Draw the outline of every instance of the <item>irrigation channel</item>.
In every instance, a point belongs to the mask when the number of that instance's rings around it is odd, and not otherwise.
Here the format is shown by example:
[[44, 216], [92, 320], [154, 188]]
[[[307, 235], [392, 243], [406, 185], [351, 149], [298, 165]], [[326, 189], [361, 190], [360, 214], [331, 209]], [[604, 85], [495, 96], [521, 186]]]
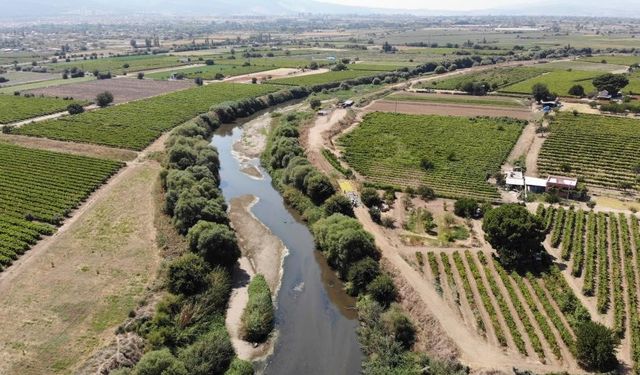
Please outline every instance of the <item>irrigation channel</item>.
[[288, 250], [288, 255], [284, 258], [282, 282], [277, 298], [276, 322], [277, 338], [273, 352], [260, 366], [259, 372], [268, 374], [356, 374], [360, 372], [362, 356], [356, 333], [358, 323], [354, 300], [344, 293], [341, 283], [327, 264], [320, 252], [316, 251], [311, 233], [301, 218], [286, 205], [278, 191], [272, 185], [268, 173], [260, 167], [257, 159], [248, 161], [263, 173], [264, 179], [251, 178], [241, 170], [246, 166], [233, 155], [233, 144], [241, 138], [243, 132], [242, 125], [248, 121], [223, 126], [213, 135], [212, 144], [218, 149], [221, 166], [220, 170], [221, 188], [228, 204], [233, 198], [249, 194], [260, 199], [251, 209], [253, 214], [270, 229], [273, 234], [280, 238]]

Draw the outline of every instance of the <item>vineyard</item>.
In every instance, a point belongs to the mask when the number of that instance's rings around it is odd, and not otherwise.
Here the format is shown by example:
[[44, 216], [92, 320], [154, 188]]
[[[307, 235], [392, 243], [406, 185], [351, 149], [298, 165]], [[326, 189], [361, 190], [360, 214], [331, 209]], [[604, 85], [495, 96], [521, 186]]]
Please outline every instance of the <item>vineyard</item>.
[[81, 114], [35, 124], [29, 124], [16, 130], [18, 134], [70, 141], [85, 142], [130, 149], [141, 150], [167, 130], [209, 110], [211, 106], [224, 102], [262, 95], [279, 90], [279, 86], [267, 85], [252, 85], [225, 83], [217, 83], [142, 100]]
[[460, 90], [465, 83], [470, 82], [483, 82], [488, 83], [491, 88], [495, 89], [503, 87], [541, 75], [545, 71], [537, 68], [519, 67], [512, 68], [495, 68], [483, 71], [460, 75], [438, 81], [434, 81], [421, 84], [421, 87], [445, 90]]
[[276, 79], [269, 81], [269, 83], [275, 84], [295, 86], [312, 86], [322, 84], [332, 83], [352, 79], [363, 77], [368, 77], [378, 75], [382, 71], [355, 70], [345, 70], [343, 71], [332, 71], [324, 73], [296, 77]]
[[[359, 126], [352, 132], [342, 137], [339, 143], [344, 149], [344, 159], [369, 182], [381, 185], [389, 185], [400, 188], [425, 184], [434, 189], [437, 195], [445, 197], [473, 197], [483, 200], [493, 200], [499, 198], [496, 188], [487, 182], [488, 176], [498, 171], [522, 131], [523, 122], [510, 119], [407, 115], [390, 113], [372, 113], [367, 115]], [[426, 163], [429, 168], [424, 169]]]
[[564, 363], [572, 361], [575, 354], [575, 331], [581, 322], [590, 319], [588, 313], [574, 294], [558, 268], [553, 266], [544, 273], [537, 275], [531, 273], [523, 274], [507, 271], [489, 254], [467, 250], [441, 253], [427, 252], [429, 274], [440, 294], [451, 306], [457, 307], [458, 317], [468, 326], [491, 343], [545, 363]]
[[163, 80], [167, 80], [174, 74], [183, 74], [185, 79], [193, 79], [199, 77], [205, 80], [211, 80], [218, 79], [216, 75], [221, 74], [225, 77], [255, 73], [263, 71], [270, 70], [271, 68], [264, 66], [260, 66], [252, 65], [248, 66], [234, 65], [213, 65], [209, 66], [205, 66], [179, 69], [172, 71], [166, 72], [152, 73], [145, 76], [148, 78]]
[[68, 105], [74, 102], [84, 104], [83, 102], [73, 101], [47, 97], [27, 97], [11, 95], [0, 95], [0, 124], [6, 124], [31, 118], [50, 114], [65, 111]]
[[501, 92], [524, 94], [528, 95], [531, 94], [532, 86], [537, 83], [546, 84], [550, 91], [562, 96], [570, 96], [568, 92], [571, 87], [577, 84], [582, 85], [586, 93], [597, 91], [592, 84], [592, 79], [604, 73], [600, 71], [558, 70], [549, 72], [500, 89]]
[[522, 108], [527, 106], [524, 100], [517, 98], [490, 96], [451, 95], [443, 94], [410, 94], [393, 94], [385, 97], [385, 100], [394, 101], [411, 101], [435, 103], [482, 106], [511, 107]]
[[550, 124], [550, 135], [543, 145], [538, 160], [538, 167], [541, 174], [559, 174], [583, 177], [587, 183], [610, 188], [628, 188], [637, 184], [637, 174], [634, 169], [640, 164], [640, 128], [637, 120], [615, 117], [581, 114], [575, 117], [573, 114], [560, 112]]
[[571, 274], [575, 279], [577, 285], [582, 285], [582, 293], [593, 302], [598, 313], [612, 317], [612, 328], [621, 339], [626, 337], [630, 342], [631, 351], [630, 355], [637, 367], [640, 360], [640, 318], [638, 314], [638, 293], [640, 262], [640, 222], [637, 216], [633, 215], [628, 216], [622, 213], [587, 212], [580, 210], [557, 208], [545, 208], [541, 205], [536, 214], [552, 227], [550, 245], [559, 251], [563, 260], [567, 262]]
[[192, 64], [192, 62], [187, 61], [186, 57], [182, 62], [179, 56], [133, 55], [135, 56], [125, 56], [83, 60], [76, 60], [68, 62], [60, 62], [46, 64], [49, 71], [58, 73], [71, 68], [76, 67], [82, 70], [90, 72], [97, 70], [101, 72], [105, 72], [109, 71], [115, 74], [121, 74], [126, 71], [130, 72]]
[[121, 163], [110, 161], [25, 148], [10, 145], [0, 144], [0, 159], [5, 160], [0, 165], [0, 270], [4, 269], [39, 240], [42, 235], [52, 234], [56, 225], [60, 225], [63, 219], [86, 198], [122, 167]]

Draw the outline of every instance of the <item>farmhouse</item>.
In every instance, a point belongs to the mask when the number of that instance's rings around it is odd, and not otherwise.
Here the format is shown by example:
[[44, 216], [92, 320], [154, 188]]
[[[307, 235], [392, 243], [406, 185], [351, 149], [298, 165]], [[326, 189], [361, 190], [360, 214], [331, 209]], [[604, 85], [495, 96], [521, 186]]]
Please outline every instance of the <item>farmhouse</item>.
[[547, 179], [528, 176], [524, 175], [522, 171], [516, 170], [506, 172], [505, 177], [505, 184], [508, 189], [513, 190], [520, 190], [524, 188], [527, 192], [538, 193], [542, 193], [551, 189], [561, 192], [567, 193], [576, 189], [578, 180], [575, 178], [559, 176], [549, 176]]

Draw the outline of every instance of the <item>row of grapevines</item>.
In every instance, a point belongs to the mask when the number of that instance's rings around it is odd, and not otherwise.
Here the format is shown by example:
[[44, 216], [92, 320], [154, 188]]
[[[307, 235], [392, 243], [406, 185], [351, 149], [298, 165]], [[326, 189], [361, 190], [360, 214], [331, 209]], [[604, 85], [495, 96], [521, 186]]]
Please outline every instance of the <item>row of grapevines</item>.
[[433, 252], [428, 252], [427, 254], [428, 262], [430, 266], [431, 271], [434, 278], [434, 282], [436, 289], [437, 290], [441, 291], [442, 289], [441, 284], [441, 280], [440, 271], [438, 263], [436, 256]]
[[[482, 252], [478, 252], [478, 258], [481, 264], [491, 291], [496, 299], [499, 308], [511, 334], [511, 336], [519, 352], [526, 356], [527, 352], [525, 343], [509, 309], [508, 304], [499, 287], [488, 264], [486, 257]], [[468, 258], [470, 255], [467, 250]]]
[[597, 308], [598, 312], [602, 314], [606, 313], [609, 307], [610, 300], [609, 293], [610, 289], [609, 284], [609, 279], [608, 266], [609, 262], [608, 257], [608, 241], [607, 237], [608, 229], [608, 225], [605, 214], [601, 212], [602, 213], [598, 213], [597, 224], [597, 235], [598, 240], [597, 244], [598, 254], [598, 275]]
[[585, 264], [584, 281], [582, 291], [584, 295], [593, 297], [595, 285], [596, 263], [596, 215], [594, 212], [590, 212], [587, 217], [586, 251], [585, 256]]
[[611, 249], [612, 255], [611, 260], [611, 275], [613, 282], [613, 295], [614, 321], [613, 330], [619, 337], [623, 337], [625, 329], [625, 304], [623, 296], [623, 279], [620, 267], [621, 263], [620, 251], [619, 228], [618, 221], [615, 215], [610, 215], [609, 219], [610, 223], [611, 239]]
[[559, 345], [546, 317], [538, 309], [534, 299], [523, 278], [516, 272], [512, 272], [511, 276], [515, 281], [530, 309], [552, 351], [558, 360], [562, 357]]
[[453, 252], [453, 260], [459, 275], [462, 281], [465, 294], [468, 303], [476, 321], [477, 328], [478, 328], [484, 337], [486, 334], [486, 328], [475, 299], [473, 292], [462, 258], [458, 252]]
[[498, 342], [501, 346], [507, 346], [507, 340], [499, 320], [497, 312], [494, 307], [488, 292], [485, 286], [478, 268], [471, 253], [467, 250], [465, 254], [468, 265], [472, 275], [476, 282], [477, 288], [486, 311], [492, 323]]
[[584, 231], [585, 213], [583, 210], [579, 210], [576, 215], [575, 222], [575, 227], [574, 231], [572, 244], [571, 249], [573, 254], [572, 275], [579, 278], [582, 273], [583, 264], [584, 260], [584, 248], [583, 244], [584, 236]]
[[569, 209], [566, 214], [566, 217], [563, 229], [562, 241], [561, 252], [561, 257], [565, 260], [569, 260], [572, 242], [571, 241], [573, 235], [574, 229], [575, 217], [576, 215], [574, 209]]
[[554, 221], [552, 230], [551, 239], [551, 245], [557, 248], [560, 243], [565, 217], [565, 208], [561, 207], [557, 209], [555, 221]]
[[545, 232], [548, 233], [551, 229], [554, 222], [554, 219], [556, 214], [556, 210], [551, 207], [548, 207], [550, 208], [546, 210], [543, 223], [544, 223]]
[[522, 322], [534, 350], [537, 354], [540, 360], [544, 362], [545, 354], [541, 342], [527, 314], [522, 302], [520, 300], [507, 273], [498, 261], [494, 260], [494, 265], [501, 280], [507, 291], [518, 316], [518, 319]]
[[[633, 298], [630, 297], [630, 317], [629, 315], [631, 331], [631, 355], [634, 362], [634, 367], [635, 373], [639, 373], [640, 359], [640, 316], [637, 295], [635, 294], [638, 283], [636, 280], [633, 285], [630, 284], [628, 289], [630, 294], [633, 294]], [[638, 219], [631, 215], [631, 229], [635, 245], [636, 261], [635, 267], [640, 273], [640, 231]]]
[[460, 303], [460, 298], [456, 281], [453, 272], [451, 264], [447, 253], [443, 252], [441, 255], [441, 259], [443, 266], [444, 271], [447, 276], [447, 282], [449, 287], [452, 291], [454, 300], [458, 306]]

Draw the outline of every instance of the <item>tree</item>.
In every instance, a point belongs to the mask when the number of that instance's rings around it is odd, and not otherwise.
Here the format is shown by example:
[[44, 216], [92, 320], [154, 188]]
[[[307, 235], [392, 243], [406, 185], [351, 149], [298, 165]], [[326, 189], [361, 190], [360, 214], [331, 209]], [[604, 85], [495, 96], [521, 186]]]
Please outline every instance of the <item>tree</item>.
[[600, 91], [606, 90], [613, 95], [617, 94], [620, 90], [629, 84], [629, 81], [626, 75], [620, 74], [607, 73], [597, 77], [593, 79], [593, 85]]
[[202, 86], [204, 83], [203, 79], [201, 78], [203, 77], [197, 77], [194, 79], [194, 83], [199, 86]]
[[551, 98], [551, 94], [546, 84], [541, 83], [537, 83], [532, 86], [532, 95], [537, 102], [538, 100], [538, 102], [547, 100]]
[[344, 215], [353, 217], [354, 213], [353, 208], [351, 202], [348, 198], [341, 194], [334, 194], [325, 201], [323, 205], [325, 212], [327, 216], [331, 216], [332, 214], [339, 213]]
[[425, 185], [420, 185], [416, 190], [416, 192], [423, 200], [428, 201], [432, 200], [436, 198], [436, 195], [433, 189]]
[[404, 349], [408, 350], [414, 345], [416, 331], [415, 327], [409, 318], [404, 313], [399, 305], [394, 303], [391, 306], [387, 312], [383, 313], [382, 317], [386, 330], [400, 343], [401, 343]]
[[96, 97], [96, 104], [101, 107], [106, 107], [113, 102], [114, 98], [112, 94], [108, 91], [104, 91], [106, 92], [99, 93]]
[[184, 363], [190, 375], [200, 375], [223, 374], [229, 366], [235, 355], [233, 347], [226, 331], [223, 326], [222, 329], [216, 327], [199, 340], [182, 351], [179, 357]]
[[169, 290], [175, 294], [191, 295], [196, 294], [204, 290], [208, 284], [208, 276], [210, 269], [204, 259], [192, 253], [187, 253], [170, 262], [168, 267], [167, 276], [167, 282]]
[[140, 72], [137, 74], [137, 78], [140, 80], [144, 79], [144, 75], [145, 76], [144, 72]]
[[434, 169], [434, 163], [428, 159], [426, 158], [422, 158], [420, 162], [420, 165], [423, 170], [428, 171]]
[[72, 115], [79, 114], [84, 112], [84, 108], [81, 104], [77, 103], [72, 103], [67, 106], [67, 111]]
[[585, 96], [585, 92], [584, 87], [578, 84], [574, 85], [568, 90], [568, 92], [569, 94], [574, 96], [581, 97]]
[[393, 53], [395, 50], [395, 48], [386, 41], [385, 41], [382, 46], [382, 51], [385, 53]]
[[321, 204], [327, 199], [335, 193], [335, 189], [329, 180], [326, 176], [320, 173], [312, 173], [305, 179], [306, 191], [306, 195], [310, 197], [316, 204]]
[[376, 277], [380, 275], [380, 269], [377, 261], [369, 257], [367, 257], [357, 262], [350, 268], [347, 278], [348, 283], [347, 286], [347, 291], [351, 296], [356, 296], [365, 291], [366, 291], [367, 287]]
[[233, 265], [241, 255], [234, 232], [226, 225], [205, 221], [200, 221], [189, 230], [187, 235], [190, 249], [204, 258], [209, 263], [213, 265], [219, 265], [229, 267]]
[[265, 342], [274, 327], [274, 308], [269, 287], [263, 275], [257, 274], [251, 281], [248, 287], [248, 292], [249, 296], [248, 301], [241, 317], [242, 326], [241, 328], [243, 340], [250, 342]]
[[439, 65], [434, 69], [435, 74], [442, 74], [447, 72], [446, 68], [444, 66], [440, 65]]
[[214, 60], [210, 59], [206, 59], [208, 60], [205, 60], [205, 64], [209, 66], [211, 66], [215, 64]]
[[485, 233], [485, 238], [493, 247], [497, 251], [500, 261], [504, 266], [509, 268], [516, 267], [525, 267], [535, 262], [537, 257], [544, 251], [541, 244], [545, 237], [543, 226], [539, 219], [528, 212], [526, 208], [520, 205], [514, 204], [507, 204], [491, 210], [484, 216], [483, 229]]
[[456, 216], [467, 218], [473, 217], [476, 213], [478, 209], [478, 203], [475, 199], [469, 198], [462, 198], [457, 200], [454, 204], [454, 212]]
[[382, 201], [376, 189], [370, 187], [366, 187], [361, 190], [361, 200], [365, 206], [369, 207], [378, 206], [382, 203]]
[[319, 67], [318, 63], [316, 61], [312, 61], [309, 65], [309, 69], [313, 70], [317, 70]]
[[586, 321], [579, 326], [576, 335], [576, 356], [580, 364], [588, 369], [600, 372], [607, 372], [612, 370], [617, 366], [616, 349], [619, 344], [619, 340], [613, 331], [605, 326], [599, 323], [591, 321]]
[[171, 354], [170, 350], [165, 348], [166, 349], [151, 351], [145, 354], [136, 365], [130, 375], [187, 375], [188, 373], [183, 363]]
[[315, 110], [316, 110], [321, 107], [322, 103], [321, 103], [320, 99], [314, 98], [312, 99], [311, 99], [309, 103], [310, 103], [310, 107]]
[[395, 301], [397, 297], [397, 292], [393, 281], [389, 275], [385, 274], [381, 274], [369, 284], [367, 288], [367, 292], [379, 303], [383, 306], [388, 307], [391, 303]]

